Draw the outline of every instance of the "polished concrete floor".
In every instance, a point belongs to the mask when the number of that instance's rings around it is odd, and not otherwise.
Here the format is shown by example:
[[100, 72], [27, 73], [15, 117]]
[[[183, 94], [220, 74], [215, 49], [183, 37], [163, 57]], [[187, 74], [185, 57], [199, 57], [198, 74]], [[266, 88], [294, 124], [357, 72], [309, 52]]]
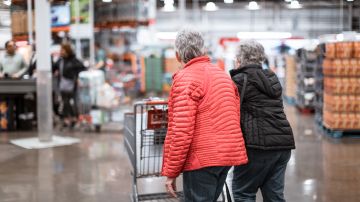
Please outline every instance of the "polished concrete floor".
[[[100, 134], [81, 132], [56, 132], [60, 134], [81, 138], [81, 143], [69, 146], [39, 150], [26, 150], [9, 144], [9, 139], [34, 136], [35, 132], [24, 132], [0, 133], [0, 202], [125, 202], [130, 201], [130, 194], [132, 189], [131, 166], [124, 148], [123, 138], [120, 123], [110, 130], [106, 130]], [[352, 138], [346, 138], [339, 140], [335, 140], [322, 135], [316, 128], [312, 116], [298, 114], [294, 108], [288, 107], [286, 111], [295, 133], [297, 149], [293, 151], [286, 175], [286, 187], [285, 194], [288, 202], [355, 202], [360, 201], [360, 139]], [[163, 187], [161, 183], [150, 182], [152, 187]]]

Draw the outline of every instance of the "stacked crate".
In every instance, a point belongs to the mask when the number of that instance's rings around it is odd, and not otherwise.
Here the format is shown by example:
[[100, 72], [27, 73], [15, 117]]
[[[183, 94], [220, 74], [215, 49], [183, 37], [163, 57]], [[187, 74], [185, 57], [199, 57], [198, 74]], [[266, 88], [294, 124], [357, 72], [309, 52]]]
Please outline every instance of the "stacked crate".
[[311, 51], [303, 49], [299, 49], [301, 50], [298, 50], [298, 56], [297, 79], [297, 88], [296, 105], [301, 109], [311, 110], [314, 109], [315, 103], [315, 75], [317, 64], [317, 55], [315, 51]]
[[329, 129], [345, 131], [350, 130], [360, 130], [360, 42], [337, 42], [335, 43], [330, 43], [326, 44], [326, 58], [323, 63], [324, 83], [324, 104], [323, 108], [324, 112], [323, 117], [323, 123], [325, 127]]
[[290, 104], [295, 104], [296, 93], [297, 89], [297, 81], [296, 76], [297, 78], [296, 63], [296, 58], [293, 56], [288, 55], [288, 56], [285, 57], [286, 64], [285, 75], [285, 101], [289, 102], [287, 103]]

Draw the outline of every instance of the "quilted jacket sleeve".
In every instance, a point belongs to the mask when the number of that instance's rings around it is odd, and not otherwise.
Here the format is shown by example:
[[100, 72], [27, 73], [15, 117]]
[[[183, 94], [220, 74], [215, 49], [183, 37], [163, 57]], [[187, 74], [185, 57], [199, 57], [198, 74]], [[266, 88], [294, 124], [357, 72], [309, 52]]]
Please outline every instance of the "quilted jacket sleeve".
[[203, 92], [201, 84], [191, 79], [184, 78], [175, 79], [170, 93], [168, 115], [168, 130], [164, 146], [162, 173], [163, 176], [176, 177], [182, 172], [192, 141], [193, 136], [197, 110], [199, 102], [203, 96]]

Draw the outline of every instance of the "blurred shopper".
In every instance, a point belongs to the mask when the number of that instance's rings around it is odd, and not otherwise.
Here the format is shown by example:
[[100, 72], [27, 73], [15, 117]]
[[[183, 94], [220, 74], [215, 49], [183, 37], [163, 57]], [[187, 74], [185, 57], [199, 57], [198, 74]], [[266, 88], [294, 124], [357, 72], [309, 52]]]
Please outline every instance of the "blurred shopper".
[[8, 77], [13, 78], [19, 78], [23, 76], [27, 70], [27, 66], [23, 58], [20, 54], [16, 53], [16, 45], [14, 41], [7, 41], [5, 44], [6, 51], [5, 55], [0, 61], [0, 78]]
[[106, 59], [107, 59], [106, 55], [106, 51], [101, 47], [100, 43], [96, 42], [95, 45], [95, 58], [96, 64], [95, 68], [98, 69], [105, 71], [106, 67]]
[[176, 179], [183, 171], [183, 185], [185, 201], [190, 202], [211, 202], [216, 201], [222, 191], [227, 174], [231, 166], [247, 163], [247, 156], [240, 126], [240, 112], [239, 99], [236, 87], [227, 74], [218, 67], [210, 63], [210, 58], [204, 54], [204, 40], [199, 32], [190, 30], [183, 30], [178, 33], [175, 43], [177, 61], [182, 63], [182, 68], [173, 77], [173, 82], [169, 99], [169, 123], [164, 148], [162, 175], [167, 176], [166, 189], [172, 196], [176, 197]]
[[237, 166], [234, 169], [233, 182], [232, 187], [235, 201], [256, 202], [256, 193], [260, 187], [265, 202], [280, 202], [285, 201], [284, 196], [284, 180], [286, 167], [291, 155], [291, 151], [295, 146], [292, 130], [284, 112], [282, 97], [282, 88], [276, 75], [270, 70], [262, 70], [262, 64], [265, 59], [265, 55], [263, 46], [257, 42], [252, 40], [240, 42], [236, 60], [236, 65], [237, 69], [231, 70], [231, 75], [238, 88], [241, 99], [241, 125], [246, 144], [249, 163], [245, 165]]
[[61, 99], [63, 103], [62, 117], [64, 122], [64, 127], [68, 126], [72, 127], [76, 124], [77, 118], [76, 94], [77, 90], [77, 84], [78, 76], [80, 72], [85, 70], [85, 68], [81, 61], [77, 59], [70, 44], [61, 44], [60, 58], [54, 65], [54, 71], [56, 76], [58, 76], [58, 87], [61, 95]]

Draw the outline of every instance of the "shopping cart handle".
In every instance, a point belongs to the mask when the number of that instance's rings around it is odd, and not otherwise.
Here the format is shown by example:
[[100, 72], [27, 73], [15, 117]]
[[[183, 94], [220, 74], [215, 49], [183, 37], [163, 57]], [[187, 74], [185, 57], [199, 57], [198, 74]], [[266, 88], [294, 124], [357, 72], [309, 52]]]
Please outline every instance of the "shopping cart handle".
[[160, 100], [157, 100], [153, 101], [146, 101], [145, 104], [148, 105], [164, 105], [168, 104], [168, 101]]

